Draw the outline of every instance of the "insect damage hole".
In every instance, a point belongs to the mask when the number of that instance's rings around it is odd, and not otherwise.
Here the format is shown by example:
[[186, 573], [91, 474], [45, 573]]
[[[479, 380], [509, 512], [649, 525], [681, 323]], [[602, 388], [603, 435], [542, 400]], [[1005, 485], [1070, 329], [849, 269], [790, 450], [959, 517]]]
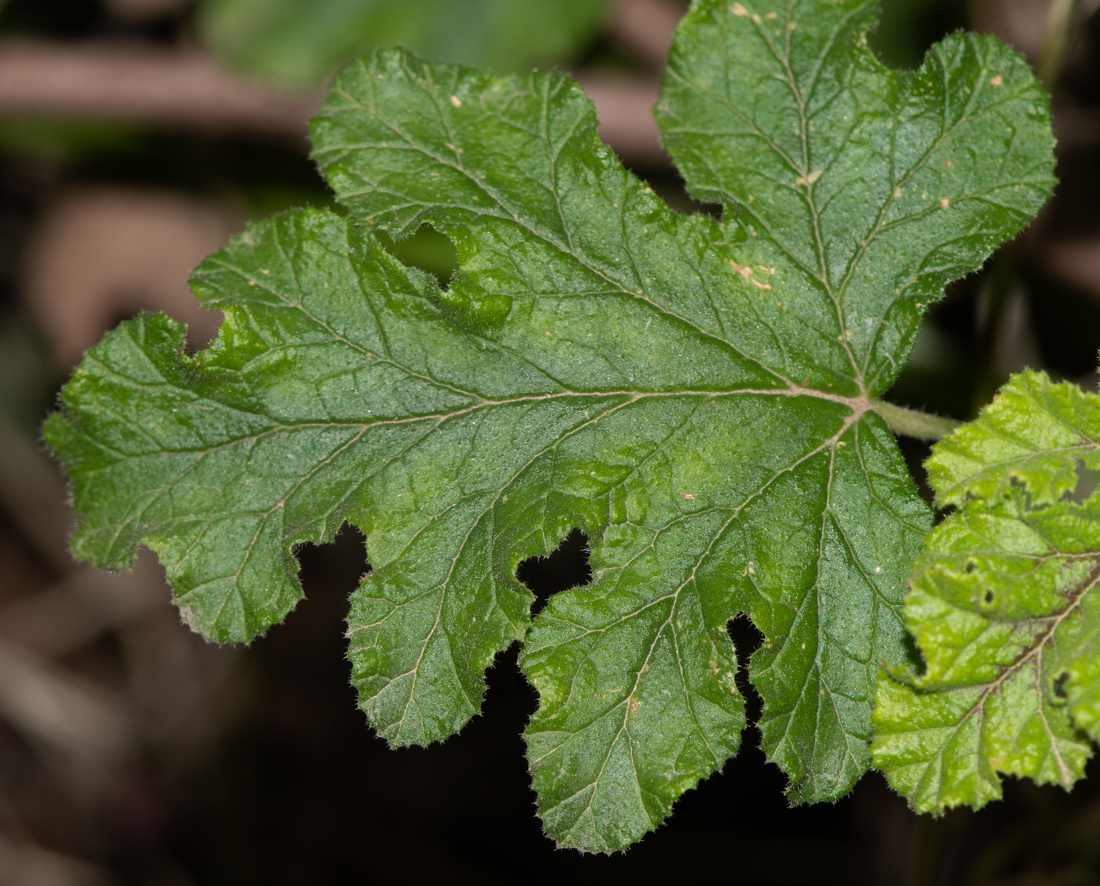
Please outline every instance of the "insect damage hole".
[[548, 555], [531, 557], [521, 562], [516, 571], [516, 578], [535, 594], [536, 599], [531, 612], [533, 618], [547, 605], [551, 596], [564, 590], [589, 584], [592, 579], [592, 571], [589, 562], [588, 536], [578, 528], [574, 528], [554, 552]]
[[1052, 682], [1052, 692], [1055, 697], [1062, 700], [1068, 699], [1068, 695], [1066, 691], [1065, 686], [1070, 676], [1069, 672], [1061, 672]]
[[1091, 469], [1083, 463], [1079, 461], [1076, 466], [1077, 483], [1075, 489], [1066, 496], [1070, 500], [1078, 503], [1082, 503], [1095, 493], [1100, 483], [1100, 471]]
[[399, 240], [395, 240], [382, 230], [375, 231], [374, 235], [382, 244], [386, 250], [404, 265], [424, 271], [434, 276], [442, 289], [447, 290], [459, 264], [457, 250], [454, 243], [450, 238], [427, 225], [422, 225], [415, 232]]

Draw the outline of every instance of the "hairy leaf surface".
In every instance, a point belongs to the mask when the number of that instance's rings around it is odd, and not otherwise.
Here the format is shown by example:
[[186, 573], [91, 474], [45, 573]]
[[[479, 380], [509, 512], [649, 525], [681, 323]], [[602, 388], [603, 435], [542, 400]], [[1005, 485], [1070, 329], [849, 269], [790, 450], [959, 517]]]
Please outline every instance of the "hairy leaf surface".
[[923, 673], [880, 676], [873, 749], [875, 763], [918, 811], [938, 811], [963, 803], [978, 807], [1001, 796], [1001, 773], [1069, 787], [1080, 778], [1100, 729], [1100, 698], [1096, 690], [1100, 667], [1100, 595], [1094, 592], [1100, 577], [1100, 495], [1089, 488], [1088, 472], [1100, 469], [1100, 397], [1067, 383], [1054, 384], [1043, 374], [1028, 371], [1013, 378], [979, 418], [936, 446], [927, 467], [940, 504], [959, 507], [931, 535], [917, 566], [905, 607], [908, 626], [924, 656]]
[[[931, 521], [873, 401], [902, 367], [924, 306], [1026, 223], [1051, 190], [1051, 140], [1045, 99], [1021, 59], [990, 38], [952, 37], [914, 75], [884, 70], [863, 43], [875, 9], [869, 0], [738, 3], [697, 2], [678, 32], [658, 114], [670, 148], [696, 195], [723, 203], [724, 219], [676, 215], [597, 140], [592, 105], [564, 74], [507, 78], [419, 60], [404, 51], [380, 52], [342, 69], [313, 127], [314, 155], [348, 214], [300, 212], [256, 224], [195, 272], [196, 295], [227, 315], [219, 340], [193, 357], [182, 356], [182, 330], [161, 316], [126, 323], [87, 356], [46, 431], [72, 476], [80, 522], [73, 551], [111, 569], [127, 566], [138, 543], [157, 550], [188, 621], [214, 640], [247, 640], [280, 618], [300, 596], [292, 545], [327, 540], [345, 519], [365, 530], [372, 571], [352, 598], [348, 626], [353, 679], [370, 722], [395, 745], [443, 740], [479, 711], [486, 665], [516, 639], [540, 704], [525, 733], [532, 775], [546, 829], [558, 842], [596, 852], [624, 847], [664, 820], [676, 798], [735, 754], [745, 720], [727, 621], [745, 611], [766, 636], [749, 672], [764, 701], [764, 749], [790, 776], [794, 801], [832, 800], [846, 793], [869, 764], [870, 718], [878, 663], [906, 661], [900, 606], [905, 577]], [[518, 562], [551, 551], [576, 526], [589, 536], [592, 583], [557, 594], [532, 622], [530, 593], [514, 578]], [[447, 287], [391, 258], [372, 231], [398, 238], [427, 222], [455, 242], [460, 268]]]

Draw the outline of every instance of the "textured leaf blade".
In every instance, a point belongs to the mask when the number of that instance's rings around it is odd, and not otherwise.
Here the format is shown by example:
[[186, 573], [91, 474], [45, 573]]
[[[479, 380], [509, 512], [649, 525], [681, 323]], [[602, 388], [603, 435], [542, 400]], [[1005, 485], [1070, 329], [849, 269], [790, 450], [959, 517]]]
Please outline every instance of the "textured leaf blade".
[[[621, 165], [595, 135], [595, 112], [577, 85], [560, 73], [541, 73], [522, 78], [498, 78], [472, 70], [423, 63], [401, 52], [380, 52], [342, 69], [312, 127], [314, 154], [341, 201], [363, 219], [399, 237], [427, 221], [445, 231], [456, 243], [461, 264], [449, 297], [465, 323], [490, 328], [511, 310], [520, 310], [547, 330], [565, 314], [612, 309], [635, 324], [616, 340], [616, 365], [621, 384], [659, 387], [693, 374], [701, 387], [730, 384], [710, 375], [710, 365], [725, 366], [730, 356], [744, 365], [741, 377], [760, 387], [785, 387], [789, 384], [769, 367], [780, 359], [782, 345], [765, 325], [745, 321], [753, 316], [760, 291], [733, 272], [723, 248], [725, 233], [707, 217], [679, 217]], [[565, 347], [574, 373], [603, 379], [609, 370], [596, 338], [563, 341], [552, 333], [537, 351], [540, 359], [560, 359]], [[703, 345], [715, 349], [711, 359], [698, 359]], [[514, 296], [540, 296], [514, 305]], [[654, 347], [662, 347], [663, 359], [653, 360]]]
[[[456, 240], [462, 270], [451, 286], [453, 301], [473, 307], [463, 319], [469, 324], [485, 301], [506, 297], [513, 312], [521, 308], [517, 291], [540, 295], [531, 304], [555, 303], [555, 319], [577, 296], [600, 299], [602, 312], [638, 314], [637, 331], [673, 329], [702, 343], [723, 342], [734, 357], [758, 356], [751, 384], [803, 390], [775, 369], [788, 369], [785, 352], [819, 353], [819, 333], [783, 342], [770, 327], [761, 299], [772, 297], [772, 285], [745, 276], [737, 251], [739, 234], [705, 219], [676, 217], [623, 170], [594, 136], [592, 107], [572, 83], [553, 73], [503, 81], [475, 72], [419, 63], [400, 53], [381, 53], [341, 71], [313, 128], [315, 154], [342, 200], [364, 219], [398, 235], [428, 220]], [[787, 654], [772, 678], [762, 666], [757, 686], [765, 687], [767, 727], [779, 750], [774, 757], [794, 778], [794, 797], [813, 799], [843, 795], [865, 769], [876, 661], [904, 658], [897, 592], [928, 521], [888, 435], [861, 424], [852, 439], [878, 439], [877, 477], [858, 469], [844, 480], [875, 516], [862, 525], [848, 524], [863, 541], [872, 538], [906, 554], [887, 556], [873, 545], [858, 552], [856, 568], [836, 568], [832, 602], [819, 608], [816, 565], [823, 545], [852, 557], [848, 541], [832, 522], [831, 507], [859, 512], [844, 495], [830, 498], [830, 450], [841, 427], [834, 423], [821, 432], [828, 444], [816, 452], [817, 495], [786, 485], [783, 462], [747, 490], [708, 499], [731, 509], [713, 541], [705, 536], [698, 547], [723, 567], [699, 564], [715, 578], [697, 592], [716, 615], [712, 630], [743, 608]], [[769, 506], [814, 524], [801, 548], [768, 548], [774, 584], [758, 595], [745, 590], [740, 601], [729, 602], [729, 577], [746, 571], [761, 520], [741, 520], [740, 511], [778, 478], [785, 491], [765, 495]], [[554, 697], [568, 690], [559, 655], [543, 650], [540, 626], [557, 617], [552, 604], [529, 639], [523, 667], [542, 694]], [[585, 779], [600, 771], [606, 747], [575, 750], [567, 778], [534, 779], [568, 798], [583, 795]], [[584, 524], [591, 539], [595, 586], [569, 593], [590, 604], [600, 598], [601, 526]], [[648, 336], [639, 339], [645, 370], [619, 371], [620, 384], [663, 377]], [[599, 696], [613, 697], [629, 712], [630, 692], [601, 685]], [[786, 637], [793, 620], [802, 626], [797, 655], [790, 654]], [[527, 735], [558, 731], [539, 712]], [[897, 497], [884, 509], [868, 491], [878, 485]], [[580, 722], [597, 715], [589, 704], [576, 702]], [[802, 434], [778, 429], [762, 439], [796, 439]], [[827, 398], [835, 376], [817, 373]], [[585, 806], [577, 815], [567, 828], [584, 827]], [[540, 789], [544, 809], [559, 800]], [[739, 441], [743, 458], [759, 447]], [[616, 363], [635, 354], [617, 346]], [[792, 615], [809, 604], [802, 616], [775, 615], [780, 606]], [[715, 432], [702, 424], [693, 441]], [[618, 836], [594, 846], [614, 849]], [[710, 470], [732, 470], [722, 458]], [[587, 624], [586, 631], [605, 631], [608, 625]], [[582, 367], [590, 358], [580, 353], [572, 361]], [[692, 359], [694, 374], [708, 364]], [[551, 333], [556, 350], [564, 336]], [[858, 624], [851, 638], [841, 630]], [[683, 354], [679, 345], [662, 353]]]
[[[771, 527], [767, 552], [777, 574], [764, 581], [743, 583], [734, 589], [732, 605], [746, 611], [766, 638], [763, 648], [754, 655], [748, 674], [765, 701], [759, 722], [764, 749], [792, 777], [788, 793], [794, 803], [842, 797], [869, 766], [870, 712], [874, 704], [872, 680], [879, 661], [907, 662], [900, 625], [900, 588], [910, 564], [914, 544], [928, 532], [928, 511], [914, 495], [892, 436], [878, 420], [864, 419], [839, 436], [819, 471], [818, 499], [809, 522], [797, 525], [791, 504], [779, 497], [756, 520]], [[786, 592], [777, 600], [770, 588], [778, 583]], [[806, 571], [799, 576], [784, 573], [797, 566]], [[792, 556], [791, 545], [801, 548], [801, 556]]]
[[[653, 601], [618, 582], [602, 600], [595, 619], [592, 595], [574, 595], [573, 601], [559, 603], [526, 648], [524, 667], [540, 691], [540, 707], [526, 734], [533, 777], [545, 826], [564, 845], [604, 850], [628, 845], [662, 822], [677, 797], [737, 752], [744, 723], [743, 702], [735, 686], [737, 662], [722, 626], [708, 625], [697, 596], [675, 592]], [[597, 703], [577, 704], [572, 695], [591, 696]]]
[[1069, 384], [1054, 384], [1043, 374], [1029, 371], [1014, 377], [977, 420], [935, 446], [928, 471], [940, 500], [957, 500], [960, 508], [934, 530], [918, 563], [905, 607], [909, 627], [927, 663], [921, 675], [880, 675], [873, 750], [875, 764], [918, 811], [937, 811], [960, 804], [980, 806], [1001, 796], [1000, 774], [1023, 776], [1069, 788], [1083, 773], [1100, 720], [1095, 679], [1100, 650], [1100, 500], [1094, 492], [1079, 503], [1050, 490], [1072, 493], [1078, 484], [1077, 467], [1095, 465], [1100, 446], [1090, 438], [1100, 420], [1100, 398]]
[[[727, 231], [743, 230], [736, 261], [746, 278], [760, 283], [762, 267], [779, 298], [761, 298], [753, 313], [784, 342], [805, 341], [803, 349], [788, 347], [772, 367], [787, 378], [809, 380], [820, 389], [877, 393], [888, 387], [905, 361], [925, 305], [941, 297], [943, 284], [979, 267], [996, 245], [1018, 232], [1051, 192], [1053, 181], [1052, 143], [1046, 97], [1023, 60], [996, 41], [971, 35], [954, 37], [933, 48], [919, 72], [888, 72], [872, 55], [864, 40], [878, 5], [864, 0], [831, 3], [762, 1], [747, 3], [698, 2], [678, 28], [657, 111], [664, 142], [696, 197], [724, 204]], [[865, 739], [867, 731], [836, 729], [830, 742], [793, 734], [789, 714], [800, 704], [805, 725], [819, 716], [810, 691], [769, 706], [770, 650], [766, 644], [749, 671], [766, 702], [762, 727], [765, 751], [793, 776], [793, 796], [814, 800], [838, 795], [862, 764], [859, 753], [841, 764], [838, 749]], [[788, 630], [782, 619], [768, 628], [770, 610], [746, 596], [736, 600], [770, 638]], [[807, 788], [796, 773], [821, 773], [821, 783]], [[875, 652], [901, 662], [896, 647]], [[835, 711], [834, 723], [859, 721]], [[850, 699], [850, 692], [836, 692], [829, 698]], [[895, 581], [907, 568], [895, 562]], [[809, 735], [831, 731], [815, 725]]]
[[1052, 141], [1046, 97], [1023, 58], [991, 37], [955, 34], [931, 49], [918, 72], [892, 72], [880, 65], [865, 43], [877, 10], [876, 0], [696, 2], [677, 32], [657, 110], [663, 141], [696, 198], [721, 203], [749, 234], [740, 250], [745, 267], [777, 269], [771, 283], [784, 287], [783, 304], [765, 312], [786, 341], [817, 331], [819, 362], [807, 367], [798, 351], [791, 354], [785, 374], [793, 378], [827, 368], [839, 390], [885, 391], [903, 366], [925, 305], [940, 298], [945, 284], [979, 268], [995, 247], [1021, 230], [1053, 189]]
[[[163, 318], [143, 318], [125, 325], [94, 350], [64, 392], [67, 410], [50, 418], [45, 435], [72, 467], [80, 522], [73, 551], [109, 567], [122, 568], [139, 540], [158, 551], [186, 621], [220, 642], [247, 640], [283, 616], [301, 597], [292, 545], [329, 540], [346, 518], [371, 534], [371, 560], [378, 575], [386, 576], [398, 548], [426, 522], [421, 512], [400, 503], [413, 492], [431, 502], [431, 479], [414, 490], [395, 460], [410, 468], [427, 463], [438, 473], [453, 469], [462, 458], [436, 448], [461, 445], [472, 434], [461, 413], [480, 398], [430, 379], [434, 371], [463, 373], [476, 386], [478, 369], [454, 357], [453, 330], [426, 295], [434, 284], [396, 263], [375, 242], [347, 230], [341, 219], [328, 213], [304, 213], [259, 224], [196, 271], [195, 286], [205, 305], [227, 312], [216, 345], [192, 359], [182, 356], [182, 330]], [[451, 662], [434, 668], [435, 691], [423, 724], [391, 728], [385, 716], [374, 721], [395, 743], [440, 739], [461, 726], [478, 709], [484, 670], [496, 651], [524, 633], [531, 595], [513, 580], [503, 588], [489, 576], [448, 619], [477, 612], [479, 630], [451, 631], [446, 635]], [[398, 610], [405, 643], [434, 662], [439, 653], [430, 628], [412, 611]], [[98, 414], [107, 405], [116, 417], [121, 404], [138, 412], [128, 424]], [[446, 415], [454, 415], [453, 435], [432, 432]], [[390, 662], [388, 672], [396, 680], [401, 662]], [[416, 576], [433, 594], [431, 577]], [[131, 396], [140, 384], [144, 399]]]
[[1082, 464], [1093, 470], [1100, 469], [1100, 417], [1093, 407], [1090, 396], [1074, 385], [1050, 385], [1042, 374], [1026, 373], [1016, 377], [983, 412], [981, 423], [967, 424], [938, 445], [935, 458], [927, 466], [940, 506], [961, 505], [971, 496], [994, 500], [1015, 481], [1026, 478], [1033, 503], [1049, 505], [1074, 490], [1078, 484], [1077, 465]]

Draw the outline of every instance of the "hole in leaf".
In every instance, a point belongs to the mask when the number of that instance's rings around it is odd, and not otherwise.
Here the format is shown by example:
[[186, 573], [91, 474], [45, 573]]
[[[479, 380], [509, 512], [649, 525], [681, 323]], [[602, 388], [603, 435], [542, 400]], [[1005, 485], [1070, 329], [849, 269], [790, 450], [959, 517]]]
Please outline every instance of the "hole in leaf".
[[1052, 684], [1052, 689], [1054, 696], [1060, 699], [1068, 699], [1065, 686], [1070, 676], [1068, 672], [1063, 672], [1055, 678]]
[[588, 536], [578, 528], [574, 528], [554, 552], [545, 557], [539, 556], [531, 557], [521, 562], [516, 571], [516, 578], [535, 594], [536, 600], [532, 608], [532, 618], [543, 610], [552, 595], [564, 590], [589, 584], [593, 578], [589, 562]]
[[972, 559], [966, 563], [965, 572], [968, 574], [972, 573], [976, 568], [976, 564]]
[[[207, 348], [216, 335], [221, 324], [224, 320], [224, 314], [220, 311], [200, 308], [196, 303], [190, 316], [174, 316], [173, 319], [184, 320], [187, 326], [184, 348], [185, 356], [192, 356]], [[166, 309], [157, 305], [155, 295], [141, 290], [122, 290], [103, 293], [104, 298], [112, 301], [117, 309], [112, 312], [111, 319], [96, 335], [101, 335], [109, 330], [115, 329], [121, 323], [134, 319], [145, 310], [153, 311]], [[177, 313], [168, 308], [170, 314]]]
[[441, 287], [446, 290], [459, 265], [456, 247], [448, 237], [428, 226], [423, 225], [410, 235], [399, 240], [395, 240], [383, 231], [375, 231], [374, 234], [385, 249], [406, 266], [419, 269], [435, 276]]
[[1100, 484], [1100, 471], [1090, 469], [1080, 462], [1076, 466], [1077, 484], [1075, 489], [1069, 496], [1072, 501], [1079, 503], [1083, 502], [1092, 495]]
[[994, 600], [994, 592], [987, 590], [985, 593], [983, 598], [984, 602], [987, 606], [992, 604]]
[[765, 637], [746, 614], [742, 613], [727, 623], [727, 632], [735, 648], [738, 662], [736, 681], [737, 688], [745, 699], [747, 723], [751, 725], [756, 723], [762, 711], [763, 703], [762, 698], [750, 681], [749, 672], [750, 657], [764, 644]]
[[926, 672], [927, 664], [923, 654], [914, 637], [907, 631], [903, 639], [903, 643], [908, 661], [907, 662], [914, 673], [918, 675], [922, 675]]

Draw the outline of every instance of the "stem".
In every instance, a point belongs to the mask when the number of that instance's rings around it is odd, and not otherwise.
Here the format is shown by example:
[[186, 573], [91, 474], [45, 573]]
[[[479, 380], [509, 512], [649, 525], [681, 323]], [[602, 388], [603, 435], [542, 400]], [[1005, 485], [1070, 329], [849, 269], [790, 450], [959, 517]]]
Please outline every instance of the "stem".
[[957, 429], [963, 422], [954, 419], [946, 418], [899, 406], [880, 400], [871, 400], [871, 408], [883, 418], [887, 425], [894, 433], [927, 440], [938, 440]]
[[1053, 0], [1047, 17], [1047, 35], [1037, 65], [1038, 76], [1048, 91], [1052, 93], [1063, 61], [1078, 0]]

